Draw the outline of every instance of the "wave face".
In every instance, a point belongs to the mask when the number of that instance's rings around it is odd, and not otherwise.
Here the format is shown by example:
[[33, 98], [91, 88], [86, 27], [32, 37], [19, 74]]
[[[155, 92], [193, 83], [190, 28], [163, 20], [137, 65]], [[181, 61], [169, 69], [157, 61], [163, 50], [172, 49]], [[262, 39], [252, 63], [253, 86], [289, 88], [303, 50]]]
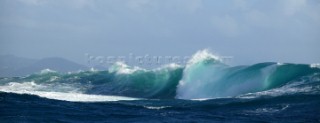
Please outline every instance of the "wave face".
[[269, 62], [267, 63], [260, 63], [248, 66], [239, 66], [231, 67], [223, 64], [219, 58], [211, 54], [205, 50], [199, 52], [195, 54], [184, 70], [183, 77], [178, 86], [177, 93], [177, 98], [185, 99], [204, 98], [209, 98], [230, 97], [237, 96], [242, 94], [251, 93], [268, 90], [282, 86], [291, 82], [299, 81], [304, 77], [311, 75], [312, 76], [316, 76], [320, 73], [319, 68], [308, 65], [302, 64], [282, 64]]
[[[292, 94], [296, 92], [307, 93], [320, 93], [320, 87], [319, 83], [320, 79], [320, 70], [319, 65], [297, 64], [286, 63], [282, 64], [271, 62], [261, 63], [245, 66], [231, 66], [224, 64], [220, 58], [212, 54], [206, 50], [202, 50], [193, 55], [185, 67], [174, 64], [170, 64], [159, 68], [149, 70], [137, 67], [132, 67], [119, 62], [112, 66], [107, 71], [88, 71], [65, 74], [47, 70], [24, 77], [0, 78], [0, 91], [6, 92], [31, 94], [53, 99], [72, 101], [106, 101], [129, 100], [134, 100], [143, 98], [162, 99], [200, 99], [234, 97], [253, 97], [264, 94], [271, 95], [284, 91], [291, 92], [286, 94]], [[69, 95], [68, 99], [60, 95]], [[111, 95], [114, 97], [109, 97]]]

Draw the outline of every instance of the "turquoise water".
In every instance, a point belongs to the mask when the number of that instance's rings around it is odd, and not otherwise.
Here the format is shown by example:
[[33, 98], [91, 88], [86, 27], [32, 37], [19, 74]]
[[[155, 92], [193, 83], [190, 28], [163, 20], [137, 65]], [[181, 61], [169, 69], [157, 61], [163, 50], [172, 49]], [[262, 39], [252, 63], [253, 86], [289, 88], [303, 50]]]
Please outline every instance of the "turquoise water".
[[132, 67], [119, 62], [112, 66], [107, 71], [87, 71], [72, 73], [62, 73], [51, 71], [44, 71], [23, 77], [0, 78], [0, 120], [6, 122], [32, 122], [36, 121], [81, 122], [91, 121], [104, 122], [168, 122], [191, 121], [197, 122], [218, 121], [243, 122], [320, 122], [320, 70], [319, 65], [313, 64], [303, 64], [279, 63], [267, 62], [244, 66], [230, 66], [225, 64], [217, 57], [205, 51], [200, 51], [193, 56], [188, 63], [184, 66], [173, 64], [166, 65], [155, 69], [145, 69], [136, 67]]

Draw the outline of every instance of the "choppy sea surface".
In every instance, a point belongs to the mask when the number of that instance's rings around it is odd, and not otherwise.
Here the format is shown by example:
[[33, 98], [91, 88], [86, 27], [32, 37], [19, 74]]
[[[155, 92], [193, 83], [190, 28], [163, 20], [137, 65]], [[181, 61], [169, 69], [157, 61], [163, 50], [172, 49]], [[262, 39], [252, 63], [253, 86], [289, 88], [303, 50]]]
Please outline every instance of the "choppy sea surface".
[[318, 64], [305, 64], [279, 63], [267, 62], [244, 66], [230, 66], [223, 63], [218, 57], [213, 55], [207, 51], [203, 50], [196, 53], [185, 66], [173, 64], [166, 65], [155, 69], [145, 69], [137, 67], [132, 67], [120, 62], [116, 63], [107, 70], [103, 71], [86, 71], [71, 73], [63, 73], [47, 70], [27, 76], [19, 77], [6, 77], [0, 78], [0, 122], [7, 122], [125, 122], [235, 122], [320, 122], [320, 69]]

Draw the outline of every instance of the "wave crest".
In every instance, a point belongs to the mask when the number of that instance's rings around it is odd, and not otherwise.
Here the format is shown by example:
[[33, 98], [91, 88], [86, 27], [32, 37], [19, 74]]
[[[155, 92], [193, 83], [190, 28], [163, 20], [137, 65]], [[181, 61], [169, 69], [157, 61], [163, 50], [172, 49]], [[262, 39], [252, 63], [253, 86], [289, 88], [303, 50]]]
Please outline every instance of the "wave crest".
[[[301, 91], [302, 88], [297, 89], [291, 86], [287, 87], [287, 84], [299, 82], [306, 83], [306, 81], [300, 81], [306, 79], [313, 82], [319, 83], [320, 68], [305, 64], [295, 64], [285, 63], [281, 64], [271, 62], [261, 63], [245, 66], [229, 66], [223, 63], [221, 59], [207, 50], [201, 50], [196, 53], [188, 62], [186, 66], [181, 66], [173, 63], [154, 69], [150, 70], [124, 64], [123, 62], [118, 62], [112, 66], [106, 71], [82, 71], [75, 73], [69, 73], [67, 74], [55, 72], [49, 72], [41, 74], [35, 74], [25, 77], [0, 78], [0, 91], [20, 92], [23, 90], [31, 94], [41, 92], [40, 96], [45, 92], [96, 95], [110, 95], [143, 98], [171, 99], [175, 98], [182, 99], [207, 99], [225, 97], [235, 97], [246, 94], [259, 94], [263, 93], [268, 94], [279, 92], [274, 90], [285, 86], [288, 93], [292, 93], [295, 91]], [[316, 87], [314, 84], [308, 83], [305, 89]], [[314, 88], [313, 91], [320, 91]], [[305, 76], [311, 76], [309, 78]]]

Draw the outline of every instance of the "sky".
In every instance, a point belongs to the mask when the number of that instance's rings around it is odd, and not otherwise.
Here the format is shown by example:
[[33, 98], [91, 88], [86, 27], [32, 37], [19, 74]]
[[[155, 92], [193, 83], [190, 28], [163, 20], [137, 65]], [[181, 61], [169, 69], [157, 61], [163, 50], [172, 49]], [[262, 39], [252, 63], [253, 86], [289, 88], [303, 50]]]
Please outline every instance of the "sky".
[[320, 0], [315, 0], [0, 0], [0, 54], [12, 54], [18, 56], [31, 58], [62, 57], [80, 63], [85, 63], [85, 53], [95, 56], [126, 55], [132, 53], [139, 55], [163, 55], [189, 56], [202, 49], [208, 48], [214, 53], [221, 56], [233, 56], [232, 64], [252, 64], [260, 62], [319, 63], [320, 59]]

